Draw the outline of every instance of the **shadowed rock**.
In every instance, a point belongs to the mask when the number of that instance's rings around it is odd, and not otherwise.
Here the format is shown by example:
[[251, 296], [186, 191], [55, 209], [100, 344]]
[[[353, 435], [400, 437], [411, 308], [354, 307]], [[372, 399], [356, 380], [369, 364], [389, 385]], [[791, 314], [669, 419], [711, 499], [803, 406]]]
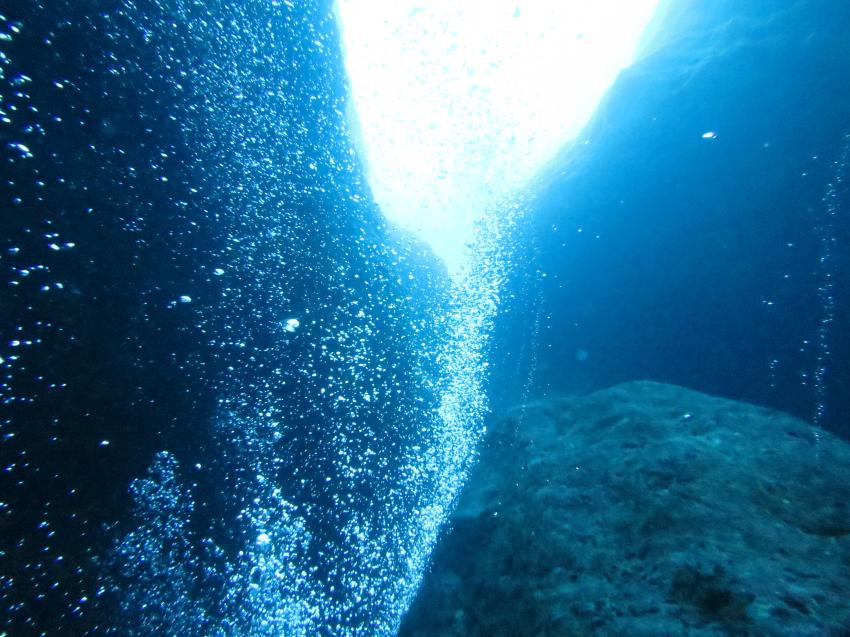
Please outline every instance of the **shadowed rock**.
[[448, 531], [434, 557], [434, 565], [399, 634], [405, 637], [434, 635], [477, 636], [715, 636], [790, 637], [842, 635], [850, 626], [850, 444], [785, 414], [654, 382], [631, 382], [586, 396], [535, 402], [512, 410], [493, 427]]

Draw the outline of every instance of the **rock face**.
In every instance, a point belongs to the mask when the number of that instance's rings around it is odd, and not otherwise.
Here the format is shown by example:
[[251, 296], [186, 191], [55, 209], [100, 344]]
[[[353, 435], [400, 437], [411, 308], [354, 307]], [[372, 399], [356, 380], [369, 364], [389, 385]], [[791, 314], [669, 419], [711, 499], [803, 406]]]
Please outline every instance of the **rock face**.
[[434, 557], [434, 565], [400, 630], [403, 637], [448, 636], [691, 636], [814, 637], [850, 635], [850, 444], [788, 415], [667, 385], [633, 381], [583, 397], [539, 401], [515, 409], [493, 427], [449, 529]]

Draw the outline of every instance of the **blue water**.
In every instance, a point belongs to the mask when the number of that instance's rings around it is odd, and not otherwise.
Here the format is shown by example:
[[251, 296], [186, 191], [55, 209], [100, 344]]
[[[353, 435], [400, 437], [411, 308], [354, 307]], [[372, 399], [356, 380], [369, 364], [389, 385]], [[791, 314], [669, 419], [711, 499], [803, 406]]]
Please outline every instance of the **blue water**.
[[717, 2], [709, 8], [676, 0], [641, 58], [621, 75], [583, 132], [542, 169], [503, 223], [487, 228], [469, 278], [457, 279], [421, 240], [389, 224], [374, 202], [348, 114], [348, 81], [332, 2], [142, 0], [27, 0], [0, 4], [0, 267], [0, 405], [0, 635], [394, 635], [421, 581], [434, 545], [461, 488], [490, 415], [532, 397], [588, 391], [630, 379], [654, 379], [784, 410], [850, 439], [850, 356], [847, 254], [850, 151], [850, 8], [835, 0]]
[[[850, 405], [847, 326], [848, 146], [849, 96], [844, 82], [850, 62], [846, 33], [849, 17], [841, 3], [800, 2], [779, 8], [768, 2], [746, 2], [732, 10], [727, 2], [708, 7], [677, 5], [659, 39], [659, 51], [626, 71], [583, 135], [588, 145], [566, 150], [545, 180], [527, 224], [513, 286], [520, 300], [497, 329], [502, 349], [525, 371], [506, 365], [506, 372], [531, 381], [539, 395], [569, 388], [589, 390], [636, 378], [653, 378], [785, 410], [847, 436]], [[529, 346], [515, 331], [539, 319], [540, 334], [534, 337], [535, 371], [529, 371]]]

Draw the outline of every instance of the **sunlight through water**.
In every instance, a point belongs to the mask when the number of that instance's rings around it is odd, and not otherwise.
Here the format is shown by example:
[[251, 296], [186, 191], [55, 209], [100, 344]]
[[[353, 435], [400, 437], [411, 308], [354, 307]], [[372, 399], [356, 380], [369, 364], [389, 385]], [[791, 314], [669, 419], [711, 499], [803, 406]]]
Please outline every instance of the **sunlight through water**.
[[491, 2], [338, 0], [338, 12], [357, 122], [359, 120], [361, 154], [368, 165], [369, 180], [377, 203], [389, 219], [429, 244], [454, 275], [467, 263], [476, 222], [506, 198], [520, 191], [550, 158], [581, 131], [619, 72], [633, 61], [643, 33], [656, 10], [658, 0], [543, 1], [518, 3], [514, 0], [495, 0]]
[[[9, 212], [0, 223], [0, 406], [0, 635], [65, 635], [120, 637], [376, 637], [517, 634], [679, 634], [693, 630], [779, 635], [845, 634], [850, 586], [827, 567], [850, 564], [844, 483], [850, 472], [850, 447], [838, 442], [850, 422], [846, 275], [850, 161], [847, 1], [773, 3], [613, 0], [17, 0], [0, 10], [0, 200]], [[639, 468], [670, 460], [629, 443], [633, 430], [609, 425], [608, 410], [673, 433], [686, 467], [714, 466], [725, 412], [733, 441], [745, 399], [759, 406], [729, 466], [700, 482], [703, 493], [722, 495], [732, 468], [757, 499], [734, 501], [775, 539], [809, 537], [780, 561], [768, 543], [717, 562], [725, 534], [704, 542], [681, 524], [652, 524], [633, 547], [634, 531], [659, 517], [643, 505], [703, 520], [706, 506], [688, 489], [676, 504], [667, 480], [641, 480]], [[708, 582], [732, 601], [704, 617], [692, 593]], [[664, 572], [646, 568], [648, 542], [679, 547]], [[776, 463], [760, 463], [764, 449], [776, 449]], [[799, 579], [810, 561], [820, 578]]]
[[[118, 232], [140, 234], [132, 249], [148, 255], [147, 237], [169, 236], [167, 283], [139, 274], [143, 314], [137, 321], [160, 340], [162, 325], [174, 325], [181, 342], [147, 363], [158, 380], [162, 365], [182, 381], [197, 380], [197, 395], [159, 406], [173, 430], [154, 432], [131, 469], [127, 519], [110, 527], [110, 547], [92, 568], [94, 594], [121, 610], [89, 635], [394, 636], [426, 573], [433, 549], [463, 487], [485, 429], [491, 334], [506, 273], [511, 220], [523, 212], [528, 182], [586, 124], [618, 72], [632, 61], [656, 0], [512, 4], [498, 2], [339, 2], [334, 15], [329, 5], [286, 2], [221, 3], [179, 0], [138, 3], [128, 0], [97, 23], [110, 43], [120, 41], [129, 79], [121, 79], [110, 57], [88, 75], [107, 78], [115, 94], [143, 89], [158, 97], [139, 120], [140, 131], [162, 134], [161, 148], [145, 137], [132, 153], [119, 146], [110, 116], [100, 122], [119, 193], [128, 193], [126, 209], [168, 210], [187, 235], [168, 230], [141, 235], [142, 222], [133, 217]], [[32, 162], [46, 148], [26, 138], [7, 147], [16, 162]], [[122, 180], [145, 162], [154, 185], [138, 194]], [[75, 254], [83, 239], [63, 242], [52, 232], [44, 251]], [[111, 434], [97, 437], [101, 453], [129, 446]], [[138, 397], [125, 420], [146, 423]], [[37, 73], [20, 71], [15, 82], [28, 84]], [[185, 173], [163, 171], [172, 157]], [[98, 87], [98, 99], [108, 104], [113, 94]], [[87, 193], [75, 185], [62, 199]], [[70, 596], [85, 605], [93, 594]], [[25, 346], [19, 329], [12, 347]], [[172, 123], [160, 132], [153, 122]]]

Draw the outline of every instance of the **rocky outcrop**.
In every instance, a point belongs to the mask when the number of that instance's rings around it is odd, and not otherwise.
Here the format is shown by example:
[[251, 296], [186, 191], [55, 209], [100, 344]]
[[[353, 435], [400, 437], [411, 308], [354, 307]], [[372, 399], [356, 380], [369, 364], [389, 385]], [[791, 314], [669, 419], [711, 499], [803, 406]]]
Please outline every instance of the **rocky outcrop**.
[[472, 636], [711, 636], [796, 637], [850, 634], [850, 444], [783, 413], [652, 382], [631, 382], [586, 396], [540, 401], [513, 410], [493, 427], [448, 531], [434, 557], [433, 567], [399, 634], [406, 637], [437, 635]]

